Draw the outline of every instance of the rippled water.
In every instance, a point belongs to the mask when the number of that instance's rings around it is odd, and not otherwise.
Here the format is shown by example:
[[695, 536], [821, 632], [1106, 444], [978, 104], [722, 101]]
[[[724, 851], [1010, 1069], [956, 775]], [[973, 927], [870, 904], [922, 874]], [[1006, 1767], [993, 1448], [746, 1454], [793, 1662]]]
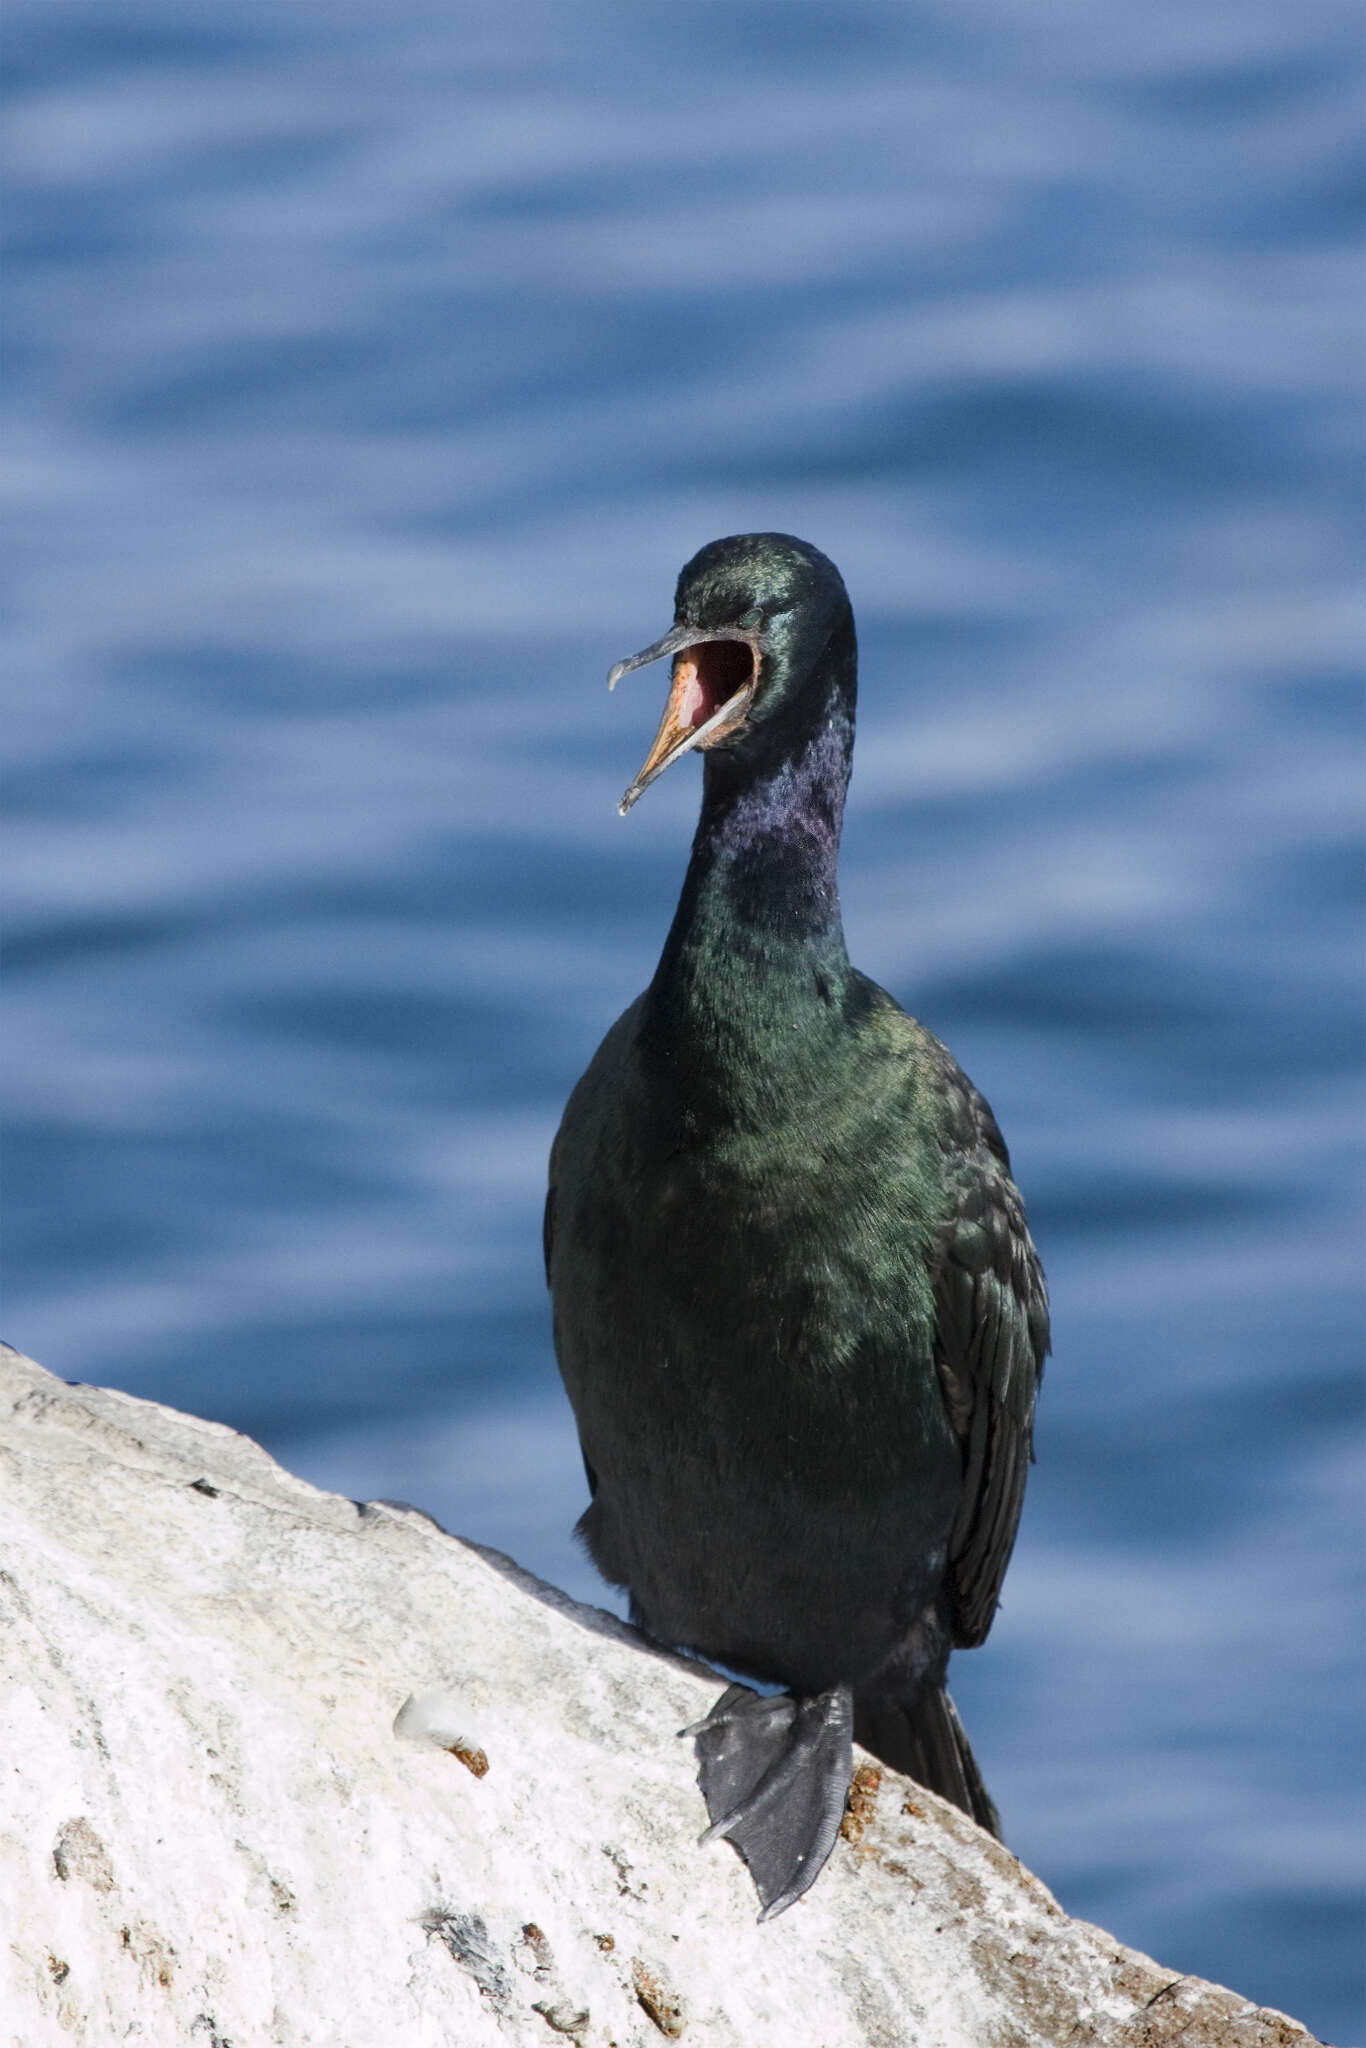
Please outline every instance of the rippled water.
[[679, 5], [240, 4], [215, 16], [152, 0], [14, 0], [9, 16], [9, 495], [7, 1335], [51, 1367], [231, 1421], [320, 1485], [409, 1498], [584, 1596], [602, 1597], [569, 1538], [583, 1479], [550, 1351], [537, 1243], [545, 1156], [563, 1099], [607, 1024], [648, 978], [672, 909], [698, 789], [680, 767], [623, 824], [614, 807], [659, 709], [654, 671], [605, 696], [605, 667], [667, 624], [678, 565], [714, 534], [776, 525], [811, 538], [845, 570], [861, 626], [864, 695], [843, 880], [852, 955], [954, 1047], [1004, 1124], [1051, 1274], [1057, 1329], [1023, 1534], [991, 1645], [955, 1665], [955, 1689], [1015, 1847], [1073, 1910], [1162, 1957], [1360, 2041], [1360, 957], [1356, 36], [1346, 8], [1257, 4]]

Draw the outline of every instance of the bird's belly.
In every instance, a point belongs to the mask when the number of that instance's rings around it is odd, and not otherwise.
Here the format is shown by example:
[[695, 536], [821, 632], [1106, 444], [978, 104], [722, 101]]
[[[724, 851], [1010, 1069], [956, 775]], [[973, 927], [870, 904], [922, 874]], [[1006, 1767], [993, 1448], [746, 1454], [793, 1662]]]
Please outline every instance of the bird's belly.
[[917, 1303], [855, 1298], [839, 1260], [814, 1250], [792, 1261], [752, 1231], [745, 1259], [718, 1243], [678, 1261], [663, 1242], [616, 1244], [594, 1287], [574, 1299], [593, 1303], [587, 1324], [570, 1307], [557, 1316], [560, 1354], [597, 1488], [582, 1533], [604, 1576], [630, 1589], [639, 1620], [659, 1640], [691, 1648], [758, 1677], [815, 1691], [878, 1666], [938, 1592], [961, 1478], [961, 1454], [950, 1427]]
[[951, 1501], [945, 1484], [912, 1485], [882, 1498], [820, 1500], [795, 1490], [720, 1486], [706, 1457], [680, 1459], [670, 1483], [641, 1485], [635, 1474], [604, 1480], [584, 1522], [584, 1534], [607, 1574], [630, 1586], [639, 1622], [658, 1640], [692, 1649], [751, 1676], [814, 1693], [842, 1680], [856, 1683], [879, 1667], [934, 1600], [942, 1585]]
[[779, 1682], [817, 1689], [876, 1667], [940, 1590], [963, 1463], [935, 1370], [930, 1220], [924, 1201], [906, 1198], [862, 1129], [836, 1134], [820, 1106], [762, 1147], [740, 1135], [689, 1143], [652, 1125], [645, 1101], [627, 1089], [609, 1098], [589, 1073], [562, 1129], [552, 1268], [557, 1351], [596, 1491], [581, 1531], [604, 1577], [629, 1589], [641, 1621], [657, 1637]]

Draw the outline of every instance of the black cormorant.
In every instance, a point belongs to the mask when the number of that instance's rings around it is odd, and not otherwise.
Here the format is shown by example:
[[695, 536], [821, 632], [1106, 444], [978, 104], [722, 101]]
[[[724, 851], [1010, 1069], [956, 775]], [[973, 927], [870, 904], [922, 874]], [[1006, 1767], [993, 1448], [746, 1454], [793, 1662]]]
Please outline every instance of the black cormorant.
[[712, 1833], [728, 1836], [747, 1859], [768, 1918], [811, 1885], [837, 1837], [851, 1773], [852, 1737], [997, 1832], [997, 1817], [944, 1684], [950, 1648], [980, 1644], [990, 1628], [1020, 1514], [1048, 1327], [1044, 1280], [993, 1113], [941, 1044], [847, 960], [837, 888], [837, 858], [854, 731], [856, 651], [853, 615], [839, 571], [815, 548], [782, 533], [716, 540], [682, 570], [673, 629], [610, 676], [672, 656], [672, 685], [659, 733], [621, 809], [685, 751], [704, 752], [703, 806], [679, 905], [651, 985], [611, 1029], [570, 1099], [552, 1153], [545, 1245], [559, 1363], [576, 1416], [592, 1499], [579, 1529], [604, 1578], [629, 1590], [632, 1617], [652, 1637], [784, 1689], [776, 1698], [733, 1685], [694, 1731]]

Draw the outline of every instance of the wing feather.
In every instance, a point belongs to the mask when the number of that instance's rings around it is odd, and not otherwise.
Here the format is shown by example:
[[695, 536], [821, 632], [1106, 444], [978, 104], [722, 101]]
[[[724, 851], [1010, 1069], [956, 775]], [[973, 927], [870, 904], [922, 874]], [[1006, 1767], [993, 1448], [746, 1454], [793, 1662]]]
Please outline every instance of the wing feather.
[[954, 1066], [950, 1082], [957, 1096], [948, 1181], [951, 1209], [935, 1267], [936, 1361], [949, 1415], [963, 1448], [963, 1481], [959, 1507], [949, 1539], [949, 1570], [954, 1610], [954, 1641], [965, 1648], [981, 1642], [989, 1632], [1018, 1526], [1031, 1451], [1035, 1399], [1048, 1347], [1048, 1307], [1042, 1268], [1028, 1230], [1021, 1198], [1011, 1179], [1007, 1151], [988, 1105]]

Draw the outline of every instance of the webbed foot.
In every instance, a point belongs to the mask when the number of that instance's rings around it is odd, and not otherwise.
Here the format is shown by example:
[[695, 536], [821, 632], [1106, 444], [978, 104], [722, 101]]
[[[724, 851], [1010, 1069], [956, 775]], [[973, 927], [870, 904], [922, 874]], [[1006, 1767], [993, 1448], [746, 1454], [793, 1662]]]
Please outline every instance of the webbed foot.
[[850, 1688], [841, 1685], [819, 1695], [762, 1697], [738, 1683], [725, 1692], [707, 1716], [681, 1733], [695, 1738], [700, 1784], [712, 1822], [701, 1841], [724, 1837], [736, 1846], [750, 1869], [767, 1920], [786, 1909], [811, 1886], [831, 1853], [842, 1821], [852, 1769], [853, 1704]]

